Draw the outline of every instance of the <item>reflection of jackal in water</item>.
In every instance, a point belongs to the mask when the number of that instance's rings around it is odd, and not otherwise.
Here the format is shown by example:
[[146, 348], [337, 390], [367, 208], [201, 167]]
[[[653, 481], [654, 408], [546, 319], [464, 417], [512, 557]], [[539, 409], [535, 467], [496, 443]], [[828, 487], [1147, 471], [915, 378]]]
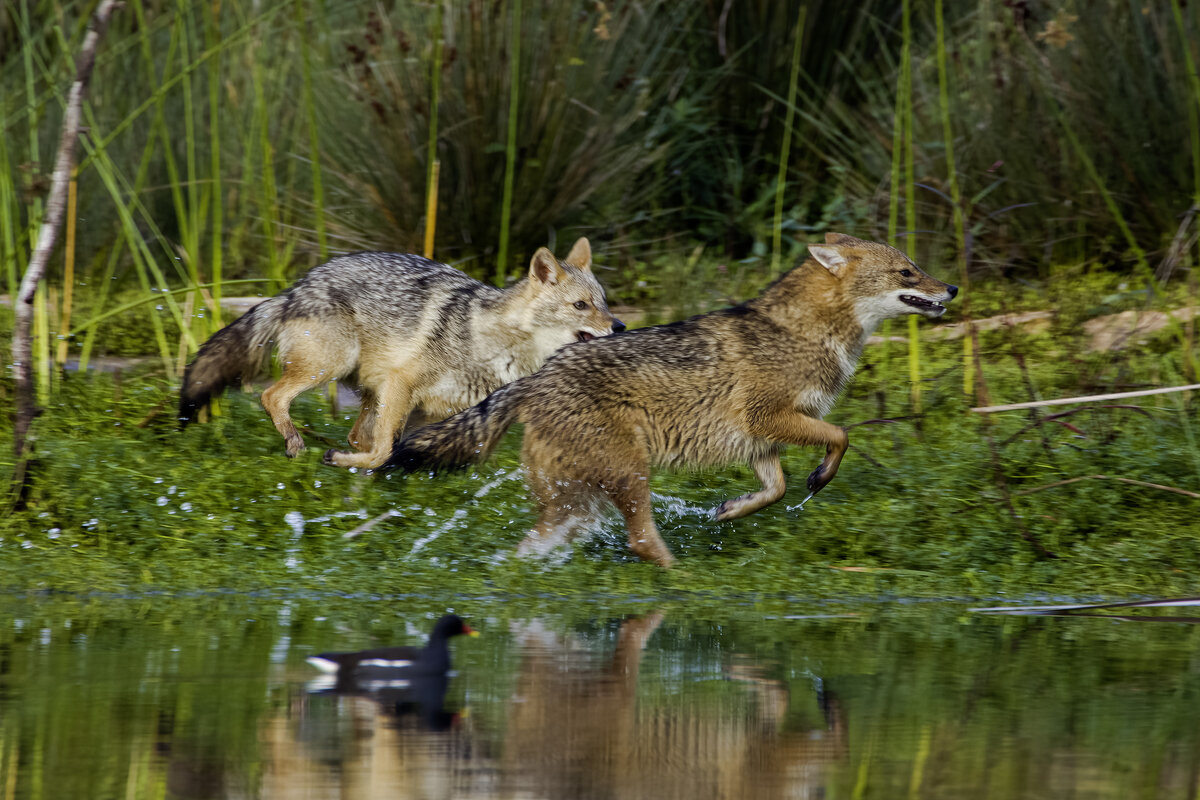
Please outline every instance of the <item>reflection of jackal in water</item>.
[[577, 798], [652, 797], [658, 800], [708, 798], [739, 799], [812, 796], [826, 783], [825, 769], [847, 759], [848, 741], [840, 707], [832, 697], [822, 697], [824, 718], [808, 728], [791, 728], [784, 719], [791, 697], [787, 685], [764, 677], [758, 668], [730, 665], [727, 674], [753, 696], [752, 714], [728, 714], [728, 708], [673, 702], [638, 702], [639, 667], [646, 643], [664, 619], [661, 613], [623, 621], [611, 657], [591, 668], [572, 667], [573, 662], [588, 655], [572, 648], [569, 641], [543, 631], [527, 634], [502, 745], [501, 772], [516, 795]]
[[521, 548], [536, 553], [570, 537], [586, 520], [579, 512], [597, 498], [610, 500], [625, 518], [630, 549], [642, 558], [668, 566], [674, 559], [653, 524], [649, 478], [651, 466], [696, 466], [748, 461], [762, 483], [762, 490], [725, 501], [716, 510], [717, 521], [742, 517], [781, 499], [786, 489], [779, 455], [786, 444], [824, 446], [826, 457], [808, 479], [809, 491], [817, 492], [832, 480], [849, 445], [845, 430], [822, 420], [852, 374], [867, 339], [882, 319], [909, 314], [939, 317], [958, 289], [929, 276], [893, 247], [829, 233], [826, 245], [809, 245], [810, 258], [743, 305], [562, 349], [537, 373], [498, 390], [476, 406], [442, 422], [413, 431], [398, 443], [387, 466], [409, 470], [455, 468], [484, 459], [512, 423], [525, 422], [522, 458], [539, 508], [538, 523]]
[[361, 410], [348, 438], [358, 453], [328, 451], [326, 462], [345, 467], [376, 467], [388, 457], [396, 433], [417, 420], [436, 420], [473, 405], [498, 387], [537, 370], [554, 351], [566, 343], [600, 337], [625, 327], [608, 310], [603, 289], [592, 273], [589, 241], [581, 238], [561, 263], [544, 247], [533, 255], [528, 278], [505, 290], [488, 286], [447, 265], [413, 255], [362, 252], [337, 258], [317, 267], [288, 290], [261, 303], [207, 340], [186, 372], [180, 398], [180, 417], [185, 425], [226, 388], [254, 378], [263, 371], [273, 346], [283, 367], [281, 378], [263, 392], [262, 402], [287, 444], [287, 455], [296, 456], [305, 445], [289, 415], [290, 404], [301, 392], [347, 377], [361, 389]]

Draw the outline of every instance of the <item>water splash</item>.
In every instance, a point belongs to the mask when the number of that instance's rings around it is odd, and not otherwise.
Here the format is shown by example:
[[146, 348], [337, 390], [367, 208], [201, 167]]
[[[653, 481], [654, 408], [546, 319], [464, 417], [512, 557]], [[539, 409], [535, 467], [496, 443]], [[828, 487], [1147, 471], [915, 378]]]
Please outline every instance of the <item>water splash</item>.
[[793, 506], [786, 506], [785, 510], [789, 512], [797, 510], [803, 511], [806, 503], [813, 498], [816, 492], [812, 492], [803, 500], [797, 505]]
[[678, 497], [656, 493], [652, 493], [652, 500], [656, 513], [661, 514], [663, 520], [671, 520], [692, 517], [707, 519], [713, 517], [713, 507], [708, 505], [698, 505], [690, 503]]
[[297, 571], [301, 563], [298, 554], [300, 550], [298, 543], [305, 531], [306, 525], [326, 522], [341, 518], [352, 517], [364, 520], [368, 518], [367, 510], [364, 508], [354, 511], [338, 512], [308, 519], [299, 511], [289, 511], [284, 516], [284, 521], [293, 531], [291, 541], [293, 546], [287, 549], [287, 557], [285, 561], [285, 567], [290, 571]]
[[452, 516], [430, 534], [417, 540], [410, 551], [409, 557], [414, 556], [430, 543], [434, 541], [443, 534], [458, 527], [463, 527], [457, 523], [467, 516], [467, 509], [460, 508], [455, 510]]

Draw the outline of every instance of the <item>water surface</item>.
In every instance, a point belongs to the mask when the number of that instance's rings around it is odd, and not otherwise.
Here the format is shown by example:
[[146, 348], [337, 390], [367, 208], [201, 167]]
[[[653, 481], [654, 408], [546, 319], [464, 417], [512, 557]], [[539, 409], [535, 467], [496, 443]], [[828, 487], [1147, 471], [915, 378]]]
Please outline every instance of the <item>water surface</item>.
[[809, 605], [781, 615], [738, 605], [710, 610], [670, 604], [615, 618], [584, 606], [547, 604], [541, 613], [520, 612], [497, 600], [460, 602], [453, 607], [484, 635], [454, 641], [455, 674], [443, 685], [396, 688], [384, 693], [328, 693], [304, 658], [320, 651], [418, 642], [447, 604], [394, 598], [285, 600], [234, 596], [182, 599], [165, 597], [0, 599], [0, 798], [598, 798], [1195, 798], [1200, 784], [1200, 628], [1184, 623], [986, 616], [952, 604]]

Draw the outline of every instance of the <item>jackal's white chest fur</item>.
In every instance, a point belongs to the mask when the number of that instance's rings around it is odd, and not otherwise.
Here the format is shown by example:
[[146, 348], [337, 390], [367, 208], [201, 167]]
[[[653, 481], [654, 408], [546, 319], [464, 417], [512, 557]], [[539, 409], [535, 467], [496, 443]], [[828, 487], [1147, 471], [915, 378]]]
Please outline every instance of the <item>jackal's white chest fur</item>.
[[796, 397], [796, 408], [807, 415], [822, 418], [830, 412], [844, 388], [853, 377], [862, 346], [854, 347], [838, 340], [828, 340], [823, 345], [827, 361], [832, 365], [834, 374], [831, 388], [828, 381], [816, 380], [802, 382]]

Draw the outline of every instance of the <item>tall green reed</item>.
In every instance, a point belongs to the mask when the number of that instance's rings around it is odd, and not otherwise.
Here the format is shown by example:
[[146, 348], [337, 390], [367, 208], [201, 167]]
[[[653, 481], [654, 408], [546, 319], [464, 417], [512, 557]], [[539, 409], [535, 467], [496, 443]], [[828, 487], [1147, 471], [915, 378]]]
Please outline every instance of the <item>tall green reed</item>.
[[[902, 8], [902, 39], [900, 76], [904, 129], [903, 133], [905, 217], [907, 229], [906, 250], [909, 258], [915, 259], [917, 218], [915, 190], [916, 179], [915, 174], [912, 48], [913, 37], [911, 0], [904, 0]], [[907, 319], [909, 381], [911, 402], [914, 412], [921, 413], [921, 379], [920, 334], [917, 317], [910, 314]]]
[[[946, 26], [942, 0], [935, 0], [934, 9], [936, 36], [938, 91], [943, 143], [945, 154], [946, 176], [951, 206], [957, 259], [959, 263], [959, 283], [964, 296], [960, 310], [961, 315], [969, 318], [969, 281], [966, 238], [964, 227], [963, 201], [960, 192], [955, 160], [954, 134], [951, 122], [951, 108], [947, 57]], [[963, 395], [968, 398], [972, 397], [974, 388], [973, 331], [963, 336]]]
[[509, 102], [505, 148], [505, 166], [501, 205], [501, 213], [495, 282], [502, 286], [509, 271], [508, 254], [511, 217], [516, 165], [517, 131], [520, 93], [521, 12], [521, 0], [511, 0], [509, 19], [510, 40], [508, 55], [511, 74], [509, 86]]
[[781, 251], [783, 224], [783, 209], [785, 188], [787, 184], [788, 164], [791, 148], [795, 110], [797, 87], [800, 70], [802, 46], [807, 6], [802, 5], [795, 24], [794, 43], [789, 81], [783, 139], [780, 147], [779, 166], [776, 180], [771, 270], [772, 274], [779, 274], [782, 255]]

